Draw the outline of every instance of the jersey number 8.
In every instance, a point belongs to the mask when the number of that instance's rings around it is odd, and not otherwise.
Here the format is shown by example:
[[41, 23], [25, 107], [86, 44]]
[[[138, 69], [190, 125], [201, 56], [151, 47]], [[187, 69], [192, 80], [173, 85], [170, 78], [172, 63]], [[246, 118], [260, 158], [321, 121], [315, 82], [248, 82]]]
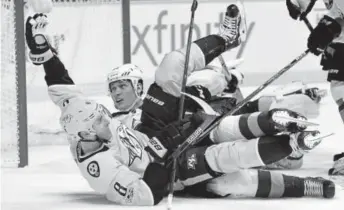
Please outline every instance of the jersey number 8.
[[117, 182], [114, 184], [114, 188], [121, 196], [125, 196], [127, 192], [127, 188], [126, 188], [122, 186]]

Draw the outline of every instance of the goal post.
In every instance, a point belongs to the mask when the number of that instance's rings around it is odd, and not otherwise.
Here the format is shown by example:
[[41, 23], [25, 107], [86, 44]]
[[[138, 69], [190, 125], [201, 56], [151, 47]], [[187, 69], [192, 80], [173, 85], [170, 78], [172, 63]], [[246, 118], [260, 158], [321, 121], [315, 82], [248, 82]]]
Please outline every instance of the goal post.
[[[27, 111], [26, 82], [25, 42], [24, 35], [24, 0], [3, 0], [1, 3], [1, 11], [2, 15], [1, 22], [1, 139], [2, 153], [1, 162], [2, 166], [9, 166], [24, 167], [28, 165]], [[11, 139], [17, 139], [13, 145]], [[15, 147], [13, 148], [7, 148], [10, 143], [12, 144], [9, 147]]]

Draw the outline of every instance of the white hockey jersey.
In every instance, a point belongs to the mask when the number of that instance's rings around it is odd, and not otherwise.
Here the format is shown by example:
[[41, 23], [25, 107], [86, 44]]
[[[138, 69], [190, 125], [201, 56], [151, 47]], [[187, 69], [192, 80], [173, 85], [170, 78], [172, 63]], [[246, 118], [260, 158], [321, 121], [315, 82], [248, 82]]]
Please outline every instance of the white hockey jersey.
[[[110, 124], [110, 128], [113, 135], [109, 143], [97, 147], [85, 155], [84, 148], [89, 148], [93, 143], [71, 141], [70, 149], [82, 175], [88, 182], [91, 187], [97, 192], [104, 194], [110, 200], [117, 203], [125, 205], [153, 205], [154, 201], [152, 193], [147, 184], [142, 179], [144, 173], [147, 166], [153, 159], [144, 149], [148, 140], [147, 136], [137, 131], [130, 129], [118, 120], [113, 119]], [[77, 100], [85, 100], [84, 96], [75, 85], [53, 85], [48, 87], [49, 94], [53, 102], [60, 107], [62, 114], [67, 106]]]
[[134, 129], [139, 125], [141, 121], [140, 122], [142, 110], [139, 108], [138, 108], [133, 111], [124, 112], [120, 112], [114, 113], [112, 114], [113, 118], [118, 120], [124, 124], [128, 127]]

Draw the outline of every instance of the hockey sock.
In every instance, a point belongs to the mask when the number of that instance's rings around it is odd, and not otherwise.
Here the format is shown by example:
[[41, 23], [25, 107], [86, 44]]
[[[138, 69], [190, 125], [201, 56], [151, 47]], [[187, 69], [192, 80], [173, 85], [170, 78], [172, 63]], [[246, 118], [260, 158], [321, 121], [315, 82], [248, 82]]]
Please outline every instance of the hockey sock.
[[256, 100], [248, 102], [248, 103], [241, 108], [240, 108], [238, 112], [235, 113], [235, 115], [243, 114], [247, 113], [251, 113], [258, 112], [259, 110], [259, 99], [256, 99]]
[[273, 135], [279, 132], [280, 131], [275, 128], [275, 124], [271, 121], [269, 113], [266, 111], [262, 112], [257, 112], [250, 114], [244, 114], [240, 116], [239, 121], [239, 125], [240, 133], [247, 139], [251, 139], [262, 136], [269, 135]]
[[267, 165], [281, 160], [282, 159], [288, 156], [292, 153], [292, 149], [289, 144], [290, 137], [287, 135], [281, 135], [279, 136], [268, 136], [260, 137], [258, 143], [258, 152], [262, 161]]
[[206, 65], [210, 63], [213, 59], [217, 57], [222, 53], [226, 51], [226, 41], [221, 37], [217, 35], [210, 35], [203, 38], [194, 41], [195, 45], [196, 43], [202, 51], [205, 57]]
[[301, 178], [293, 176], [288, 176], [277, 172], [269, 171], [258, 171], [258, 188], [255, 197], [265, 198], [270, 197], [280, 198], [281, 197], [300, 197], [304, 196], [304, 178]]

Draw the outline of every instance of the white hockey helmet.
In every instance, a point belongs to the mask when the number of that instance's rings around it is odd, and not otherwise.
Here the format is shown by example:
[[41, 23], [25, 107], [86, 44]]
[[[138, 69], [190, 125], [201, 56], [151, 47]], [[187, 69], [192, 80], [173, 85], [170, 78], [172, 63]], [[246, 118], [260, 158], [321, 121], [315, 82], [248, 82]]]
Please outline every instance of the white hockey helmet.
[[110, 112], [102, 105], [95, 102], [91, 100], [77, 99], [66, 103], [66, 108], [61, 115], [60, 119], [60, 123], [63, 129], [67, 132], [68, 136], [73, 138], [75, 140], [80, 140], [79, 132], [85, 131], [91, 133], [95, 134], [95, 130], [93, 128], [93, 124], [100, 114], [101, 115], [111, 118]]
[[143, 93], [143, 91], [138, 92], [138, 85], [141, 81], [143, 87], [143, 71], [137, 66], [133, 64], [125, 64], [121, 66], [114, 68], [107, 76], [107, 83], [109, 92], [111, 92], [110, 87], [111, 83], [121, 80], [130, 80], [131, 83], [135, 90], [135, 93], [140, 97]]

